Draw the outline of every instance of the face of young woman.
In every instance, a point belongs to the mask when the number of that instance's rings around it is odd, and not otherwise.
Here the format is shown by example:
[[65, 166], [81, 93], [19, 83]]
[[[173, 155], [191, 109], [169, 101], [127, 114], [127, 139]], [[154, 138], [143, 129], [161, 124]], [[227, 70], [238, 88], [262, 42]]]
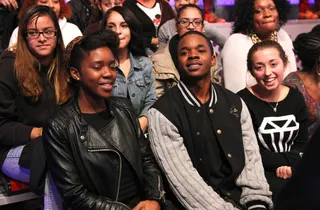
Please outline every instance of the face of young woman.
[[255, 52], [252, 56], [252, 61], [253, 65], [252, 72], [251, 72], [253, 77], [255, 78], [257, 82], [260, 87], [266, 90], [274, 90], [278, 88], [281, 84], [283, 79], [283, 74], [285, 70], [285, 65], [282, 59], [281, 59], [279, 51], [275, 48], [265, 48], [267, 49], [262, 49]]
[[106, 24], [106, 28], [107, 28], [117, 33], [119, 38], [120, 43], [119, 44], [119, 49], [122, 49], [127, 48], [131, 39], [131, 34], [130, 29], [128, 25], [123, 18], [118, 12], [112, 12], [109, 17]]
[[84, 93], [93, 98], [99, 99], [109, 98], [112, 92], [112, 88], [116, 78], [116, 69], [117, 63], [111, 50], [107, 47], [103, 47], [90, 51], [84, 58], [81, 63], [81, 69], [77, 75], [73, 75], [73, 77], [80, 80], [81, 86]]
[[59, 0], [37, 0], [37, 4], [36, 2], [37, 5], [42, 5], [47, 6], [51, 8], [52, 8], [55, 13], [57, 18], [59, 18], [60, 13], [61, 9]]
[[273, 32], [277, 30], [279, 18], [278, 12], [275, 5], [273, 0], [255, 0], [254, 7], [255, 11], [254, 16], [254, 29], [257, 34], [263, 37], [264, 36], [268, 35]]
[[185, 33], [192, 30], [192, 31], [196, 31], [203, 32], [203, 28], [204, 28], [203, 24], [203, 20], [201, 14], [198, 9], [194, 8], [187, 8], [182, 11], [180, 16], [177, 21], [177, 32], [180, 37]]
[[43, 35], [51, 33], [50, 34], [54, 31], [56, 31], [54, 24], [52, 20], [48, 15], [44, 15], [34, 19], [30, 21], [27, 27], [27, 34], [30, 33], [30, 34], [39, 32], [43, 32], [44, 33], [40, 34], [38, 38], [33, 38], [28, 35], [27, 36], [27, 43], [30, 50], [39, 61], [40, 63], [44, 60], [49, 60], [47, 59], [53, 57], [54, 51], [56, 47], [57, 43], [57, 38], [55, 35], [52, 37], [48, 38], [48, 35]]
[[123, 3], [122, 0], [101, 0], [100, 3], [99, 5], [98, 3], [99, 8], [102, 12], [104, 14], [110, 9], [116, 6], [122, 6]]

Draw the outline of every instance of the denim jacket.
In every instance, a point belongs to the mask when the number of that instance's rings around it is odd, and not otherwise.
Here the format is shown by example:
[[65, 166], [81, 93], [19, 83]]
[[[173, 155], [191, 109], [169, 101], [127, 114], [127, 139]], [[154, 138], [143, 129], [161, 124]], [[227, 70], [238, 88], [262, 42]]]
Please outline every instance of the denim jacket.
[[134, 109], [136, 113], [139, 117], [143, 116], [147, 116], [147, 111], [153, 104], [156, 100], [156, 96], [154, 84], [154, 80], [152, 74], [152, 63], [148, 57], [140, 56], [133, 56], [130, 52], [130, 61], [131, 65], [127, 79], [120, 68], [117, 69], [117, 76], [116, 81], [114, 84], [112, 93], [114, 96], [125, 97], [130, 99], [133, 105]]

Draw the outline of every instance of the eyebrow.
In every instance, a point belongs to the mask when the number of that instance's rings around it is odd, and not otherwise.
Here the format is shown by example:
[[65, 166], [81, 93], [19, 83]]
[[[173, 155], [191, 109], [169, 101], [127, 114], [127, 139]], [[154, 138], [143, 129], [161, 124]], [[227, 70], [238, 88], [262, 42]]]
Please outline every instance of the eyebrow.
[[[55, 28], [50, 26], [51, 27], [47, 27], [42, 30], [52, 29], [55, 30]], [[38, 30], [38, 28], [29, 28], [26, 30]]]
[[[117, 23], [113, 22], [107, 22], [107, 24], [111, 24], [115, 25]], [[123, 21], [124, 22], [120, 22], [120, 24], [127, 24], [127, 22]]]
[[269, 3], [265, 5], [260, 5], [256, 7], [255, 8], [255, 9], [268, 7], [272, 6], [276, 6], [275, 5], [274, 3]]
[[[206, 46], [202, 44], [198, 44], [195, 48], [198, 49]], [[186, 47], [182, 47], [180, 50], [180, 51], [184, 50], [188, 50], [191, 48], [184, 46]]]

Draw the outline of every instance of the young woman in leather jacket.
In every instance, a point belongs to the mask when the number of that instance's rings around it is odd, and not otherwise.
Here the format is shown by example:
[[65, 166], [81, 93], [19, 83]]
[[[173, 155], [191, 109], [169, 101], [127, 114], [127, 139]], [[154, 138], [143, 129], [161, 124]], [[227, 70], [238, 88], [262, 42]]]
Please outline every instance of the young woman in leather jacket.
[[54, 117], [49, 120], [44, 129], [44, 146], [46, 151], [49, 171], [63, 201], [69, 208], [78, 210], [99, 209], [125, 210], [129, 209], [140, 210], [159, 210], [164, 195], [160, 172], [150, 149], [148, 140], [143, 137], [136, 114], [129, 100], [125, 98], [111, 97], [112, 90], [116, 77], [116, 69], [118, 65], [117, 52], [119, 41], [117, 34], [111, 31], [107, 30], [100, 32], [94, 33], [85, 37], [78, 37], [67, 46], [66, 61], [67, 69], [70, 74], [70, 90], [74, 93], [74, 97], [61, 107]]

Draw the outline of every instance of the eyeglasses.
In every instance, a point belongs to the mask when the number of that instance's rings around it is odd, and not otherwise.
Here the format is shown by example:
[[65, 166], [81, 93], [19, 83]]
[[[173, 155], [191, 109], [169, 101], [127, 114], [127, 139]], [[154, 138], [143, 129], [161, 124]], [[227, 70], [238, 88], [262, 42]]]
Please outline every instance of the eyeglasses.
[[44, 37], [49, 38], [55, 37], [57, 32], [54, 30], [46, 30], [41, 32], [37, 31], [28, 31], [26, 32], [26, 36], [29, 38], [33, 38], [35, 39], [39, 37], [41, 33]]
[[195, 19], [192, 21], [187, 20], [189, 19], [182, 19], [176, 22], [182, 27], [188, 27], [191, 23], [194, 27], [198, 27], [202, 25], [203, 25], [203, 20], [199, 19]]

